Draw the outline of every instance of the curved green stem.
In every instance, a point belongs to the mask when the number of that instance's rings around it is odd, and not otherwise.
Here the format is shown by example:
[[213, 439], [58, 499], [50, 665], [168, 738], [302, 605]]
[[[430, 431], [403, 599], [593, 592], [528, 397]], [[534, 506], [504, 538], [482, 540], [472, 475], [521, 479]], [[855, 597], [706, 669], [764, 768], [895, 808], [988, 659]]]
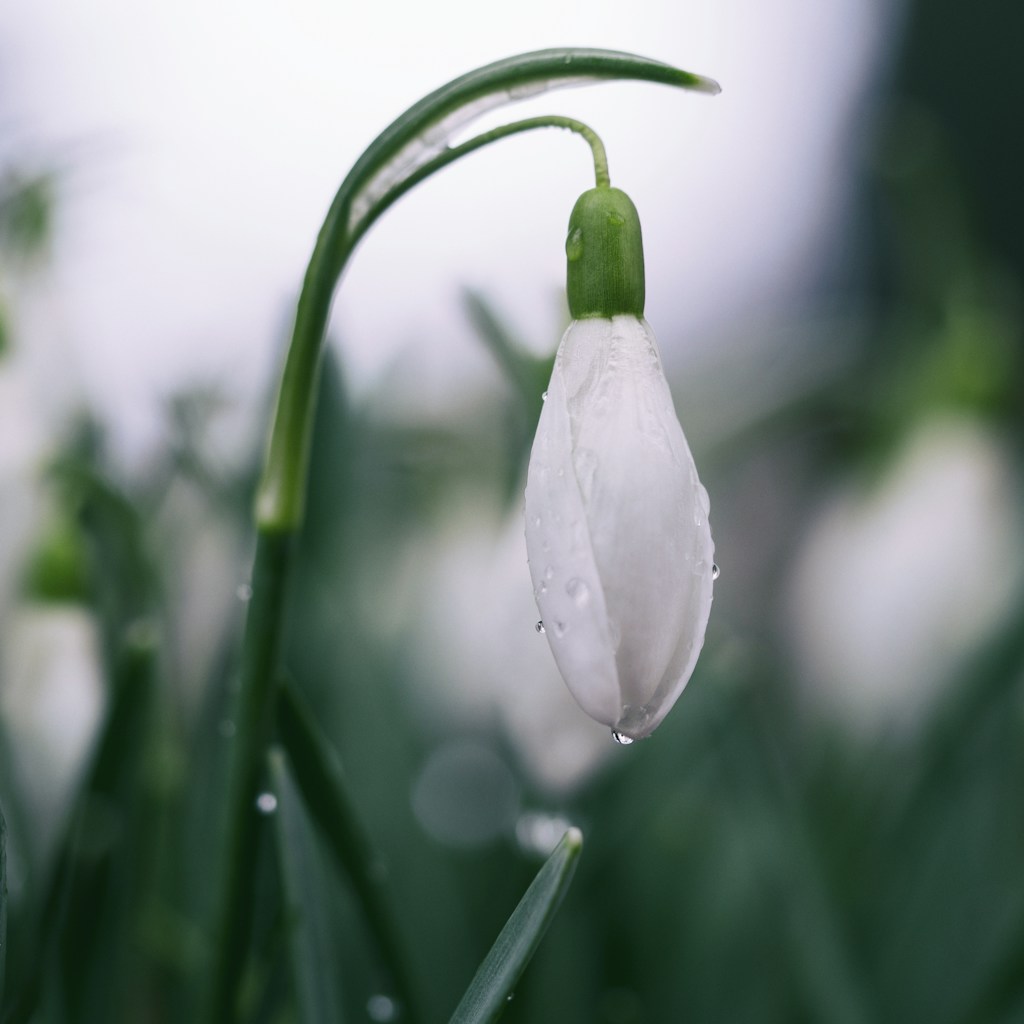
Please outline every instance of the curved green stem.
[[[235, 720], [237, 728], [231, 752], [228, 821], [221, 871], [221, 897], [212, 987], [205, 1007], [208, 1024], [226, 1024], [234, 1019], [234, 1001], [247, 953], [256, 848], [260, 832], [253, 803], [262, 776], [265, 753], [271, 737], [293, 537], [301, 525], [321, 351], [333, 297], [341, 275], [359, 239], [398, 196], [448, 163], [488, 142], [540, 124], [527, 122], [485, 134], [454, 149], [446, 149], [451, 134], [485, 111], [556, 87], [614, 80], [648, 81], [714, 94], [720, 90], [715, 81], [636, 55], [613, 51], [572, 48], [544, 50], [502, 60], [459, 77], [413, 105], [378, 136], [357, 161], [337, 192], [317, 239], [303, 283], [256, 503], [257, 542]], [[600, 151], [588, 137], [595, 154], [595, 173], [600, 183], [608, 168]], [[565, 118], [562, 126], [586, 133]]]
[[366, 230], [396, 201], [418, 184], [446, 166], [482, 147], [513, 135], [541, 128], [551, 127], [569, 130], [581, 136], [591, 146], [596, 186], [608, 186], [610, 181], [606, 151], [600, 137], [588, 125], [574, 119], [557, 115], [542, 115], [501, 126], [484, 133], [454, 147], [446, 148], [438, 155], [402, 180], [372, 206], [354, 233], [353, 246], [361, 239]]
[[715, 81], [642, 57], [615, 51], [576, 49], [554, 49], [513, 57], [463, 75], [416, 103], [377, 137], [352, 168], [335, 197], [319, 235], [304, 280], [256, 506], [257, 525], [268, 533], [297, 530], [302, 518], [313, 408], [321, 349], [335, 288], [355, 244], [388, 204], [380, 202], [443, 150], [450, 135], [471, 119], [502, 104], [560, 86], [619, 79], [643, 80], [714, 94], [720, 90]]

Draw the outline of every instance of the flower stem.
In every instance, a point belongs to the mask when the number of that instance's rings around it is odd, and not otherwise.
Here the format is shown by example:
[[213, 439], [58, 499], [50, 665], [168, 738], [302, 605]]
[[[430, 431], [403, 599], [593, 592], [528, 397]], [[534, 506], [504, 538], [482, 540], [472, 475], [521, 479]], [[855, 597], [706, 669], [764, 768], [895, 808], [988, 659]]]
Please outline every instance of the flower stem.
[[[446, 148], [433, 159], [424, 164], [402, 181], [371, 207], [366, 219], [369, 223], [375, 220], [398, 199], [417, 184], [449, 164], [482, 147], [513, 135], [537, 129], [550, 127], [566, 129], [579, 135], [590, 145], [594, 166], [596, 185], [607, 187], [610, 183], [607, 156], [602, 140], [589, 126], [577, 120], [559, 115], [542, 115], [501, 126], [486, 132], [454, 147]], [[362, 236], [363, 231], [359, 231], [357, 239]]]
[[260, 820], [254, 802], [262, 780], [264, 752], [269, 744], [273, 726], [272, 710], [276, 699], [276, 667], [279, 661], [292, 535], [259, 532], [252, 574], [252, 593], [246, 626], [240, 682], [234, 717], [235, 728], [228, 768], [228, 814], [224, 862], [220, 867], [219, 888], [221, 900], [212, 982], [205, 1009], [208, 1024], [225, 1024], [235, 1020], [235, 999], [248, 951], [253, 909], [252, 893], [256, 867]]

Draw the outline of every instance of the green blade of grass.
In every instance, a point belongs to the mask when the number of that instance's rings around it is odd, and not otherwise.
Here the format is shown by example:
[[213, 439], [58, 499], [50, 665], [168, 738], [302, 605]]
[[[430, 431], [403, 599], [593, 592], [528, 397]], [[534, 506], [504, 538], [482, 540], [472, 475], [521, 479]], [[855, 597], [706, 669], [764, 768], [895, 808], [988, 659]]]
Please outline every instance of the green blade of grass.
[[484, 1024], [497, 1020], [506, 1007], [515, 987], [551, 922], [570, 884], [582, 845], [582, 835], [577, 828], [568, 830], [559, 844], [538, 873], [499, 935], [452, 1016], [450, 1024]]
[[331, 956], [329, 926], [325, 913], [323, 894], [323, 872], [310, 822], [303, 807], [297, 786], [281, 749], [273, 746], [268, 756], [271, 790], [276, 801], [273, 822], [285, 900], [290, 958], [299, 1017], [306, 1024], [338, 1024], [342, 1019], [342, 1004], [338, 987], [339, 968]]
[[[4, 1024], [21, 1024], [33, 1016], [48, 972], [61, 972], [52, 959], [58, 955], [60, 945], [80, 950], [75, 965], [98, 973], [101, 957], [108, 966], [115, 950], [100, 951], [91, 940], [96, 938], [98, 906], [115, 894], [104, 871], [117, 856], [123, 844], [119, 839], [99, 858], [90, 847], [96, 840], [90, 833], [90, 811], [98, 806], [130, 816], [130, 808], [144, 774], [142, 768], [150, 727], [156, 682], [156, 642], [145, 630], [128, 637], [115, 672], [114, 692], [87, 771], [76, 795], [74, 808], [58, 847], [25, 944], [27, 969], [17, 978], [18, 988], [12, 1005], [3, 1018]], [[125, 826], [124, 834], [130, 835], [130, 828]]]
[[391, 977], [406, 1020], [413, 1024], [419, 1019], [418, 1005], [406, 955], [392, 906], [386, 872], [380, 870], [382, 860], [375, 850], [348, 791], [341, 768], [334, 753], [293, 684], [287, 679], [281, 687], [277, 709], [278, 733], [309, 815], [319, 828], [338, 867], [348, 878], [384, 965]]

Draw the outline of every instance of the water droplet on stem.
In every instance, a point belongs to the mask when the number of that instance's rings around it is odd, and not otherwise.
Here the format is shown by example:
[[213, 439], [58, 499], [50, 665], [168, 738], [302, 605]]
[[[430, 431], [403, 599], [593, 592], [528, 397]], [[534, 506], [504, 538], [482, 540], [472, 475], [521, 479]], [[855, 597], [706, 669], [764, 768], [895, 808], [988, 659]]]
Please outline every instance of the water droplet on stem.
[[397, 1005], [394, 999], [384, 994], [376, 994], [371, 996], [367, 1002], [367, 1013], [371, 1020], [377, 1022], [390, 1022], [397, 1019]]
[[276, 797], [273, 793], [267, 792], [263, 792], [258, 795], [255, 802], [257, 810], [262, 814], [271, 814], [276, 811], [278, 802]]

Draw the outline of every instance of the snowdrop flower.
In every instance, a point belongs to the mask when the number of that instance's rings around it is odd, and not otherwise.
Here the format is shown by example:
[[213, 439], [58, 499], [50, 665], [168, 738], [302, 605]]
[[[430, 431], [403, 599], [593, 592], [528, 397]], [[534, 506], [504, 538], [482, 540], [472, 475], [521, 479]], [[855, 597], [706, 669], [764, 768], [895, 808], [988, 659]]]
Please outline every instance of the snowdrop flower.
[[712, 600], [714, 547], [708, 522], [709, 501], [674, 410], [654, 334], [643, 317], [644, 281], [640, 225], [634, 206], [623, 192], [603, 185], [582, 195], [572, 213], [567, 241], [569, 306], [573, 319], [560, 344], [530, 459], [525, 501], [527, 550], [534, 590], [545, 633], [561, 673], [577, 702], [591, 717], [611, 727], [619, 743], [649, 736], [666, 715], [688, 682], [702, 646]]

